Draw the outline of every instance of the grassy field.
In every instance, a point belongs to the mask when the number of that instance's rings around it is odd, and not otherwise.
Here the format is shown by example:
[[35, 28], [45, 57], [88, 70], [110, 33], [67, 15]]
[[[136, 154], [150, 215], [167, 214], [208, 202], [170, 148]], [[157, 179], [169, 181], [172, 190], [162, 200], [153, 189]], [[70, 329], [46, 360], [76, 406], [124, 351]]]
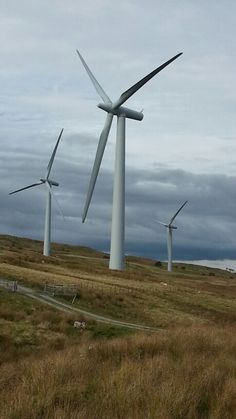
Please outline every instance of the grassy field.
[[114, 318], [164, 328], [178, 325], [221, 324], [235, 323], [236, 317], [236, 275], [221, 270], [190, 265], [176, 264], [172, 274], [167, 272], [165, 264], [156, 265], [156, 261], [132, 257], [128, 257], [126, 262], [127, 268], [125, 272], [109, 271], [108, 266], [108, 260], [106, 255], [87, 248], [64, 245], [54, 245], [52, 257], [46, 259], [42, 255], [42, 243], [29, 240], [6, 236], [0, 236], [0, 275], [5, 278], [17, 279], [24, 284], [43, 289], [45, 282], [53, 284], [77, 284], [79, 296], [76, 304], [95, 313], [108, 315]]
[[234, 419], [236, 415], [236, 336], [235, 331], [236, 309], [236, 275], [226, 271], [190, 265], [176, 264], [172, 274], [166, 273], [166, 266], [147, 259], [128, 257], [126, 272], [109, 271], [107, 255], [88, 248], [54, 244], [51, 258], [42, 257], [42, 243], [8, 236], [0, 236], [0, 277], [15, 279], [22, 283], [42, 290], [46, 282], [57, 284], [78, 284], [77, 306], [99, 314], [105, 314], [115, 319], [120, 319], [163, 329], [155, 333], [139, 333], [86, 321], [86, 329], [83, 333], [73, 327], [74, 320], [82, 320], [77, 316], [64, 314], [42, 304], [8, 291], [0, 291], [0, 418], [22, 419], [29, 418], [79, 418], [83, 419], [138, 418], [179, 419], [190, 418]]

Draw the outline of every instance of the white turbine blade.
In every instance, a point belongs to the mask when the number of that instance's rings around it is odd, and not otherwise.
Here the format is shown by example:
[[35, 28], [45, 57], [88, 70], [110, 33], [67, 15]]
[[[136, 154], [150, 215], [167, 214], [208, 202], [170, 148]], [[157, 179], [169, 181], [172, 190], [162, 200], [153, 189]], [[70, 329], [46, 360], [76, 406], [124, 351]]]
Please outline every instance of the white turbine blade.
[[83, 65], [95, 88], [97, 92], [104, 102], [105, 103], [113, 104], [112, 103], [112, 102], [101, 86], [96, 79], [89, 68], [82, 56], [78, 50], [76, 50], [79, 57]]
[[162, 222], [158, 220], [155, 220], [156, 222], [166, 227], [168, 227], [168, 225], [167, 224]]
[[50, 174], [53, 163], [57, 149], [62, 135], [64, 129], [62, 127], [62, 129], [60, 133], [57, 141], [52, 154], [47, 167], [46, 179], [48, 179]]
[[41, 181], [30, 185], [14, 191], [9, 193], [9, 195], [11, 195], [24, 190], [37, 186], [38, 186], [44, 183], [44, 182]]
[[106, 119], [104, 127], [100, 136], [95, 159], [93, 167], [89, 185], [86, 201], [83, 214], [82, 221], [83, 222], [85, 221], [90, 203], [95, 185], [99, 170], [104, 152], [107, 141], [111, 126], [112, 122], [113, 116], [112, 114], [108, 113]]
[[65, 221], [65, 217], [63, 213], [60, 205], [57, 198], [56, 197], [51, 186], [50, 185], [48, 181], [45, 182], [47, 187], [49, 190], [51, 195], [55, 201], [59, 210], [60, 213], [63, 218], [64, 222]]
[[162, 70], [181, 55], [182, 55], [182, 52], [181, 52], [167, 61], [163, 64], [154, 70], [135, 84], [127, 90], [124, 92], [122, 94], [118, 100], [118, 101], [114, 103], [113, 107], [115, 109], [122, 105], [128, 99], [135, 93], [145, 84], [158, 73]]
[[178, 214], [181, 210], [187, 203], [189, 201], [185, 201], [174, 215], [171, 219], [169, 224], [171, 227], [171, 225]]

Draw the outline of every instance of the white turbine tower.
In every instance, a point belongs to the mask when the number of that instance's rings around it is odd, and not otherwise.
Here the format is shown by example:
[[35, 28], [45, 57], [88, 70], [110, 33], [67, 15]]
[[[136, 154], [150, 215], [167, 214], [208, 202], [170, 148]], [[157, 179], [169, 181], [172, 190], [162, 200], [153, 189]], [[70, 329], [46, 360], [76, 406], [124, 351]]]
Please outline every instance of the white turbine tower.
[[121, 94], [120, 98], [113, 103], [94, 76], [81, 55], [77, 49], [77, 52], [97, 92], [103, 101], [103, 103], [99, 103], [98, 107], [107, 112], [107, 115], [104, 127], [100, 136], [88, 190], [82, 221], [85, 221], [95, 185], [111, 126], [114, 114], [117, 118], [117, 130], [115, 160], [115, 167], [113, 191], [113, 201], [112, 218], [111, 237], [110, 258], [109, 269], [124, 270], [124, 230], [125, 208], [125, 124], [126, 118], [141, 121], [143, 118], [143, 113], [121, 106], [125, 102], [145, 84], [153, 77], [173, 61], [179, 57], [182, 53], [176, 55], [147, 75], [127, 90]]
[[187, 203], [189, 201], [185, 201], [174, 215], [171, 219], [169, 223], [170, 224], [168, 224], [158, 221], [159, 224], [161, 224], [167, 228], [167, 242], [168, 260], [168, 271], [171, 272], [172, 270], [172, 231], [173, 229], [177, 229], [177, 227], [172, 225], [172, 224], [174, 220], [178, 214]]
[[44, 245], [43, 252], [44, 256], [50, 256], [51, 234], [51, 197], [53, 196], [64, 219], [61, 209], [57, 200], [52, 190], [52, 186], [59, 186], [59, 183], [54, 181], [49, 178], [53, 163], [58, 146], [63, 132], [63, 128], [60, 133], [55, 146], [48, 164], [46, 173], [45, 178], [43, 178], [38, 182], [22, 188], [8, 194], [11, 195], [24, 190], [27, 189], [44, 184], [46, 185], [47, 191], [46, 209], [45, 214], [45, 220], [44, 241]]

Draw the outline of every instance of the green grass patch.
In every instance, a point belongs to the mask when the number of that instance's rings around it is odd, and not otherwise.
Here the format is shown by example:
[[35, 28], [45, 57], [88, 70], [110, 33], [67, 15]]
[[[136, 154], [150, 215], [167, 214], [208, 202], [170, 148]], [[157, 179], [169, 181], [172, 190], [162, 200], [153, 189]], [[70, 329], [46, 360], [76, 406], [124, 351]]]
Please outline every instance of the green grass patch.
[[112, 326], [112, 325], [101, 324], [95, 323], [97, 324], [90, 324], [88, 327], [88, 331], [89, 329], [92, 333], [92, 338], [97, 339], [106, 338], [104, 339], [109, 339], [119, 337], [127, 336], [134, 333], [135, 332], [131, 329], [123, 327]]

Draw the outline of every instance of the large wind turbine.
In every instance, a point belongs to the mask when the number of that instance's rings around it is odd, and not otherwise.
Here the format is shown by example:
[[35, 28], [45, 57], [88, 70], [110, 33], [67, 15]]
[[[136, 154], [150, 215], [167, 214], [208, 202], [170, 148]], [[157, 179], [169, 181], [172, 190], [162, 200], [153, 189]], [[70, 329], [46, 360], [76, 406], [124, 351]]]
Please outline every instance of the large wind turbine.
[[113, 191], [113, 201], [112, 218], [111, 237], [110, 258], [109, 269], [124, 270], [124, 229], [125, 207], [125, 124], [126, 118], [141, 121], [144, 114], [122, 106], [128, 99], [153, 77], [173, 61], [179, 57], [182, 53], [176, 55], [157, 68], [121, 94], [120, 98], [113, 103], [94, 76], [81, 55], [77, 49], [77, 52], [97, 92], [103, 101], [103, 103], [99, 103], [98, 107], [107, 112], [107, 115], [104, 127], [100, 136], [89, 185], [82, 221], [85, 221], [95, 185], [111, 126], [114, 114], [117, 118], [117, 130], [115, 160], [115, 167]]
[[54, 181], [49, 178], [53, 163], [59, 143], [63, 132], [63, 128], [60, 133], [53, 151], [48, 164], [46, 173], [44, 178], [40, 179], [40, 181], [9, 193], [11, 195], [24, 190], [27, 189], [44, 184], [47, 189], [47, 198], [46, 203], [45, 220], [44, 241], [44, 245], [43, 252], [44, 256], [50, 256], [51, 234], [51, 197], [53, 196], [57, 204], [62, 215], [63, 216], [61, 209], [54, 195], [52, 190], [52, 186], [59, 186], [59, 183]]
[[167, 242], [168, 260], [168, 271], [171, 272], [172, 270], [172, 231], [173, 229], [177, 229], [177, 227], [172, 225], [174, 220], [179, 213], [182, 209], [187, 203], [189, 201], [185, 201], [174, 215], [170, 220], [169, 224], [168, 224], [158, 221], [159, 224], [161, 224], [167, 228]]

